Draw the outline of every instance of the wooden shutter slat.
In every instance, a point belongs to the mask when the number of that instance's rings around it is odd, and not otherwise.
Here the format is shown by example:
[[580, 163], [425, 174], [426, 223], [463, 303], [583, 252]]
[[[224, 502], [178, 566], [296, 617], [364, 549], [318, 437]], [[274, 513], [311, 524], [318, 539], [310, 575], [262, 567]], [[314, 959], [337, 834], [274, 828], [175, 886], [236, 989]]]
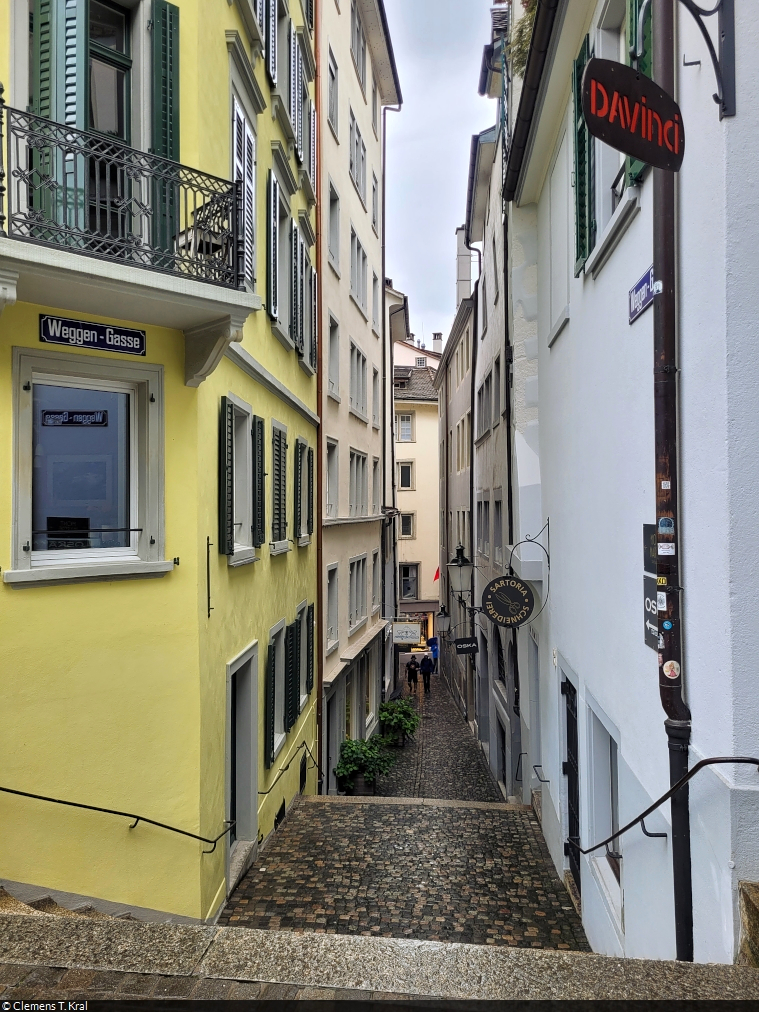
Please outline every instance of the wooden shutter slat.
[[269, 316], [273, 319], [278, 319], [278, 289], [279, 285], [278, 266], [279, 212], [279, 185], [273, 170], [269, 170], [268, 196], [267, 249], [268, 300], [268, 308]]
[[314, 636], [315, 632], [314, 621], [314, 604], [309, 604], [307, 611], [307, 676], [306, 689], [309, 696], [313, 689], [314, 683]]
[[265, 690], [265, 765], [268, 770], [274, 763], [275, 726], [275, 666], [276, 646], [274, 642], [268, 645], [266, 669]]
[[32, 107], [35, 114], [47, 118], [54, 118], [55, 102], [55, 24], [53, 8], [53, 0], [36, 0], [33, 11], [33, 51], [32, 55], [33, 67]]
[[586, 260], [589, 254], [590, 224], [588, 211], [589, 199], [588, 149], [590, 145], [590, 139], [582, 112], [581, 92], [583, 71], [587, 62], [589, 42], [586, 36], [578, 56], [573, 65], [574, 129], [575, 203], [575, 259], [574, 274], [576, 278], [582, 271]]
[[219, 441], [219, 553], [228, 556], [234, 554], [234, 406], [227, 397], [221, 397]]
[[266, 53], [267, 57], [266, 62], [268, 75], [273, 86], [276, 87], [278, 74], [278, 56], [277, 25], [278, 21], [277, 10], [277, 6], [278, 0], [267, 0], [268, 8], [266, 39]]
[[153, 0], [153, 152], [161, 156], [178, 162], [180, 157], [179, 130], [179, 8], [165, 0]]
[[294, 133], [297, 129], [297, 37], [294, 26], [290, 19], [288, 26], [289, 58], [289, 90], [288, 94], [289, 106], [289, 116]]
[[312, 307], [311, 330], [311, 345], [310, 349], [311, 357], [310, 363], [315, 372], [318, 364], [319, 315], [318, 317], [318, 275], [316, 270], [312, 270]]
[[303, 88], [303, 81], [304, 77], [302, 52], [296, 38], [296, 49], [297, 55], [296, 64], [297, 68], [296, 79], [296, 116], [297, 120], [296, 137], [297, 138], [296, 145], [298, 159], [302, 164], [304, 160], [304, 127]]
[[252, 425], [253, 445], [253, 541], [254, 547], [260, 547], [266, 542], [265, 523], [265, 424], [264, 419], [258, 416], [254, 416]]
[[299, 250], [299, 230], [293, 219], [291, 223], [290, 246], [290, 336], [297, 350], [302, 351], [302, 336], [299, 325], [300, 321]]
[[285, 641], [285, 730], [289, 731], [295, 722], [296, 716], [296, 704], [294, 686], [296, 675], [296, 628], [297, 622], [287, 626]]
[[281, 521], [280, 513], [282, 472], [279, 440], [280, 430], [273, 426], [272, 433], [272, 542], [276, 543], [282, 540]]
[[314, 534], [314, 451], [312, 447], [309, 447], [307, 453], [308, 483], [307, 522], [307, 530], [309, 535]]

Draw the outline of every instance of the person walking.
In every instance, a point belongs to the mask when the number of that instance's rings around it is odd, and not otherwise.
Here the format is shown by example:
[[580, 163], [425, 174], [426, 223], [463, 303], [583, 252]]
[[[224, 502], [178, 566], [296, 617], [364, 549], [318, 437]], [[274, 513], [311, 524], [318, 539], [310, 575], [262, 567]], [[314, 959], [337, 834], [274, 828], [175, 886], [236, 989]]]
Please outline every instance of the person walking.
[[425, 694], [430, 694], [430, 680], [434, 665], [432, 660], [429, 654], [425, 654], [421, 662], [421, 670], [423, 681]]
[[418, 684], [418, 679], [419, 665], [414, 655], [413, 654], [406, 667], [407, 679], [410, 692], [416, 692]]

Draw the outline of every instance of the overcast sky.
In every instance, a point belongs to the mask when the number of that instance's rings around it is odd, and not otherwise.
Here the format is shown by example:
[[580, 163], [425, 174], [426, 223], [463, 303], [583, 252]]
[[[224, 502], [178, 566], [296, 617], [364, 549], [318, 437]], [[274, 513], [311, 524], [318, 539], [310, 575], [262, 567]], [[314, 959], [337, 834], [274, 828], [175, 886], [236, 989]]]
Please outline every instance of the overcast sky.
[[490, 40], [490, 2], [486, 0], [384, 0], [402, 89], [404, 103], [401, 113], [388, 113], [387, 220], [387, 273], [396, 288], [409, 295], [412, 331], [431, 348], [431, 332], [442, 331], [446, 340], [455, 312], [455, 229], [464, 222], [471, 136], [495, 123], [496, 101], [478, 97], [477, 90], [483, 48]]

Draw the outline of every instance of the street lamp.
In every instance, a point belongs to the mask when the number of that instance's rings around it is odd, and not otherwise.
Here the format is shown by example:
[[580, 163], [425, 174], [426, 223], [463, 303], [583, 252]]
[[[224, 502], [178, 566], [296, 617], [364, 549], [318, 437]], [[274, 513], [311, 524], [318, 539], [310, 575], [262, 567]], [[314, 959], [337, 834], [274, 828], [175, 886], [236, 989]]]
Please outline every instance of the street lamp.
[[471, 580], [474, 567], [473, 563], [464, 555], [464, 548], [460, 543], [456, 550], [456, 555], [447, 566], [449, 572], [450, 586], [453, 593], [458, 596], [465, 593], [470, 593], [471, 589]]
[[449, 616], [444, 605], [442, 605], [440, 611], [436, 617], [437, 628], [442, 635], [444, 635], [449, 631], [451, 620], [450, 614]]

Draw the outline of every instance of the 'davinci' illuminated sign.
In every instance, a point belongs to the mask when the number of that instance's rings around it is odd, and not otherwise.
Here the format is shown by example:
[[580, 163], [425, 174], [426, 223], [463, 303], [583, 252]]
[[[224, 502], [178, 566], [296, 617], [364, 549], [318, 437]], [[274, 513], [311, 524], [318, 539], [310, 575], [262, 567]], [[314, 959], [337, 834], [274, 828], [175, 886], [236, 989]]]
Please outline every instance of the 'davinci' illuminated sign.
[[662, 88], [641, 72], [618, 62], [593, 58], [586, 65], [582, 82], [582, 110], [589, 132], [607, 144], [633, 158], [662, 169], [678, 171], [682, 164], [685, 148], [685, 131], [679, 106]]

